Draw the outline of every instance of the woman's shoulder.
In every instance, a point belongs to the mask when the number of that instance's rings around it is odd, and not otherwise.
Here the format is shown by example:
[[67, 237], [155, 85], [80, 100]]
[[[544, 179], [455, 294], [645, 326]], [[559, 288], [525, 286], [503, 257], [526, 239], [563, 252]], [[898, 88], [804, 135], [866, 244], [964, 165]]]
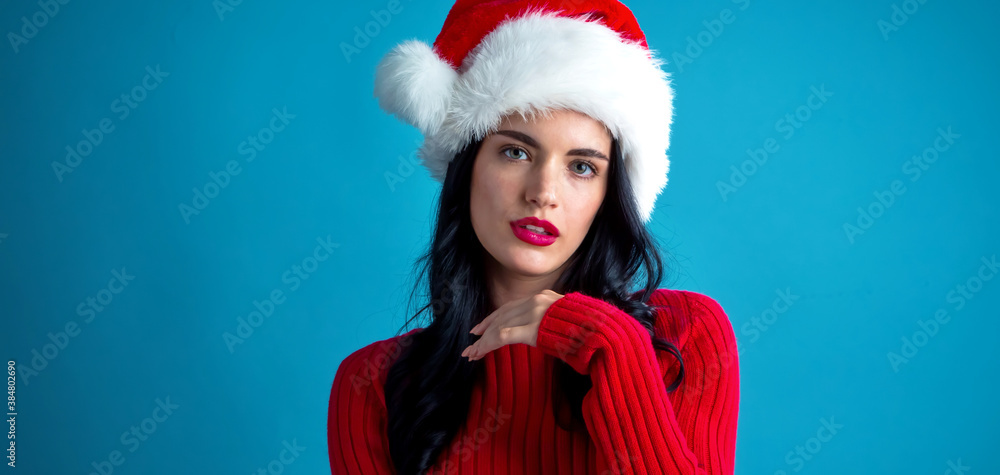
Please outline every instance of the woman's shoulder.
[[370, 343], [352, 352], [342, 360], [336, 372], [332, 389], [333, 397], [349, 389], [357, 393], [361, 393], [370, 389], [376, 389], [375, 393], [381, 397], [384, 383], [389, 369], [398, 356], [413, 342], [413, 336], [423, 328], [416, 328], [403, 334]]
[[725, 317], [725, 313], [719, 303], [713, 298], [704, 294], [693, 291], [676, 289], [663, 288], [659, 288], [653, 292], [650, 302], [655, 305], [661, 305], [676, 309], [677, 307], [687, 308], [689, 312], [707, 312]]
[[713, 298], [701, 293], [687, 290], [659, 288], [653, 294], [648, 303], [657, 310], [655, 333], [669, 340], [686, 343], [693, 338], [700, 341], [708, 339], [735, 345], [735, 336], [732, 323], [721, 305]]

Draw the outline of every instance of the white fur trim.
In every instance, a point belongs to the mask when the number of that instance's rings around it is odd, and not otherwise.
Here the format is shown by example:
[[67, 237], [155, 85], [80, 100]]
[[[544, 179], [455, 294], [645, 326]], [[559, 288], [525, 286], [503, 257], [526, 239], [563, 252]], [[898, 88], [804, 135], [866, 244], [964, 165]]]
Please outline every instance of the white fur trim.
[[378, 98], [380, 107], [404, 121], [416, 127], [425, 135], [433, 135], [438, 132], [448, 108], [453, 85], [459, 74], [444, 61], [440, 59], [429, 45], [417, 40], [409, 40], [398, 45], [382, 59], [376, 69], [374, 96]]
[[[619, 35], [596, 20], [566, 18], [552, 12], [535, 11], [503, 23], [486, 36], [466, 58], [455, 81], [447, 83], [450, 93], [443, 118], [439, 121], [442, 86], [429, 84], [427, 80], [432, 74], [413, 71], [419, 67], [430, 67], [435, 75], [442, 75], [436, 65], [420, 64], [427, 58], [417, 49], [407, 52], [417, 57], [412, 59], [390, 59], [388, 64], [403, 64], [409, 67], [392, 66], [408, 72], [394, 74], [395, 84], [379, 79], [379, 90], [407, 120], [426, 133], [420, 155], [433, 178], [443, 183], [448, 164], [466, 144], [496, 130], [503, 116], [517, 111], [529, 117], [551, 109], [569, 109], [581, 112], [605, 124], [620, 143], [640, 214], [644, 222], [649, 221], [657, 197], [667, 184], [669, 131], [672, 120], [672, 92], [668, 74], [660, 68], [661, 60], [640, 45], [623, 41]], [[404, 77], [418, 77], [416, 84], [406, 83]], [[391, 94], [390, 87], [399, 87], [403, 91]]]

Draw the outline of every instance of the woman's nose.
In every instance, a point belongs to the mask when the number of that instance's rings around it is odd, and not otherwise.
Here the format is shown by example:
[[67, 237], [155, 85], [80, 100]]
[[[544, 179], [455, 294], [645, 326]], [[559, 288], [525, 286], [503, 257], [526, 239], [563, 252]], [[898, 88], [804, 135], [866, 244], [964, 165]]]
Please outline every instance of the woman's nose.
[[560, 187], [560, 175], [561, 169], [556, 159], [549, 159], [538, 162], [537, 166], [532, 168], [530, 175], [526, 184], [526, 197], [528, 201], [541, 208], [552, 206], [558, 202]]

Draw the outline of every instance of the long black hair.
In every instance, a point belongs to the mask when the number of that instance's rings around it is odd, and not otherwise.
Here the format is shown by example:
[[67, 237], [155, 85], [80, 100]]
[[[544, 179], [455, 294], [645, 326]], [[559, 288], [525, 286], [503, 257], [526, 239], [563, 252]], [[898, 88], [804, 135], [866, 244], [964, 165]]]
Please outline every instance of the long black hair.
[[[470, 196], [473, 165], [482, 143], [481, 138], [469, 144], [450, 161], [440, 195], [433, 242], [418, 261], [420, 268], [413, 292], [421, 287], [421, 278], [427, 278], [428, 302], [406, 321], [404, 328], [427, 309], [431, 309], [430, 324], [415, 333], [390, 368], [384, 386], [387, 409], [389, 450], [398, 474], [421, 475], [432, 467], [465, 421], [474, 384], [481, 375], [481, 360], [470, 362], [459, 354], [479, 337], [468, 332], [487, 315], [491, 305], [484, 272], [485, 251], [472, 229], [470, 215]], [[663, 262], [653, 238], [645, 228], [634, 202], [630, 180], [626, 174], [618, 140], [612, 141], [607, 192], [588, 233], [552, 290], [564, 294], [575, 291], [607, 301], [632, 316], [649, 331], [655, 348], [671, 353], [680, 362], [680, 372], [667, 391], [673, 391], [680, 385], [684, 372], [680, 352], [673, 343], [653, 335], [655, 307], [646, 304], [664, 277]], [[590, 375], [581, 375], [560, 359], [555, 360], [553, 399], [558, 426], [570, 431], [586, 431], [582, 413], [582, 399], [591, 386]], [[629, 288], [640, 274], [646, 279], [642, 289], [633, 293]]]

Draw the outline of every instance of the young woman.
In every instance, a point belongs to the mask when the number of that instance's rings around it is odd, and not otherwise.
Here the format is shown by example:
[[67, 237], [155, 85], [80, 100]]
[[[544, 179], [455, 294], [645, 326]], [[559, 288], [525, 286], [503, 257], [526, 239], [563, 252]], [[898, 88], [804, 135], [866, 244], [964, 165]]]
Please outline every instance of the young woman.
[[360, 348], [343, 360], [333, 381], [328, 414], [328, 449], [333, 474], [605, 474], [618, 473], [733, 474], [739, 391], [737, 347], [731, 324], [718, 302], [695, 292], [657, 288], [665, 271], [654, 240], [644, 226], [666, 181], [672, 91], [631, 12], [617, 1], [513, 1], [458, 1], [452, 9], [433, 48], [417, 41], [404, 42], [386, 56], [376, 73], [376, 94], [382, 107], [421, 129], [426, 138], [420, 155], [434, 178], [443, 181], [433, 241], [422, 259], [430, 300], [411, 320], [430, 308], [430, 324]]

